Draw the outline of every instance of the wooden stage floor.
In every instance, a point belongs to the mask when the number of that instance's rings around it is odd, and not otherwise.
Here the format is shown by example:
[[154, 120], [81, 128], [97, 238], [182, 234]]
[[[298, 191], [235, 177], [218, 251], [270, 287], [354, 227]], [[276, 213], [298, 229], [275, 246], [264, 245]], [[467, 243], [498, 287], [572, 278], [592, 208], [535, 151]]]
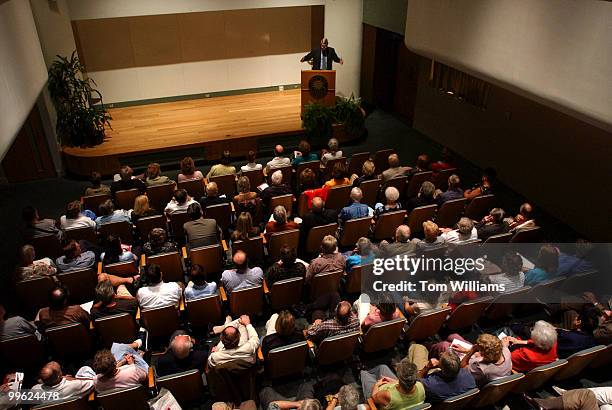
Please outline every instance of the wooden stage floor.
[[86, 176], [94, 169], [106, 174], [117, 173], [121, 157], [200, 147], [204, 148], [204, 158], [209, 159], [218, 158], [224, 149], [230, 149], [233, 156], [245, 155], [250, 149], [257, 149], [257, 139], [263, 137], [289, 135], [302, 133], [300, 113], [300, 89], [257, 93], [170, 102], [110, 109], [112, 130], [108, 129], [106, 141], [96, 147], [88, 148], [64, 147], [63, 152], [67, 169], [73, 173]]

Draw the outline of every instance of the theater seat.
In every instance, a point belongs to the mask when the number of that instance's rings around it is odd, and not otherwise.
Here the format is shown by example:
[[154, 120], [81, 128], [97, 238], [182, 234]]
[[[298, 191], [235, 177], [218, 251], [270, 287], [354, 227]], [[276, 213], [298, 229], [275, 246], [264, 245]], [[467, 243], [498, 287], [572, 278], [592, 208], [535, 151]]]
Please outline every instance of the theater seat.
[[517, 373], [490, 382], [483, 386], [478, 393], [470, 403], [470, 408], [477, 408], [488, 407], [493, 405], [501, 400], [519, 384], [524, 379], [525, 375], [521, 373]]
[[147, 410], [149, 407], [147, 402], [149, 398], [148, 393], [143, 385], [133, 386], [133, 387], [118, 389], [114, 389], [107, 391], [98, 393], [95, 397], [104, 410], [123, 410], [127, 409], [134, 410]]
[[316, 350], [316, 358], [317, 362], [320, 366], [324, 366], [341, 362], [346, 361], [352, 358], [353, 352], [359, 337], [359, 333], [357, 331], [329, 337], [323, 339]]
[[607, 347], [603, 345], [599, 345], [591, 348], [580, 351], [573, 354], [567, 358], [567, 364], [554, 374], [553, 380], [557, 381], [569, 379], [577, 376], [595, 360], [599, 357], [599, 356]]
[[370, 152], [360, 152], [358, 153], [354, 153], [351, 157], [348, 166], [348, 170], [347, 172], [349, 176], [355, 174], [361, 177], [363, 165], [366, 161], [370, 159]]
[[526, 301], [526, 296], [531, 288], [527, 286], [516, 290], [499, 294], [490, 305], [485, 312], [486, 319], [493, 320], [499, 320], [507, 318], [511, 316], [516, 307]]
[[99, 205], [110, 199], [111, 199], [111, 195], [107, 194], [97, 194], [99, 195], [83, 196], [81, 200], [83, 204], [83, 208], [91, 211], [95, 213], [99, 213], [98, 212]]
[[188, 320], [192, 326], [202, 328], [206, 327], [210, 324], [215, 324], [221, 321], [222, 315], [222, 309], [220, 296], [217, 294], [199, 297], [198, 298], [185, 301], [185, 308]]
[[[232, 317], [238, 317], [242, 315], [256, 315], [262, 312], [263, 306], [263, 285], [255, 286], [234, 290], [224, 298], [229, 301], [229, 307]], [[225, 293], [225, 291], [221, 286], [220, 291], [223, 300]]]
[[245, 176], [249, 178], [250, 185], [252, 189], [253, 190], [264, 182], [264, 176], [262, 170], [260, 169], [261, 170], [256, 170], [242, 171], [242, 176]]
[[453, 331], [470, 328], [479, 320], [486, 308], [490, 305], [494, 298], [489, 296], [463, 302], [454, 310], [446, 321], [446, 328]]
[[75, 270], [57, 274], [57, 279], [68, 289], [69, 299], [73, 304], [80, 304], [92, 301], [95, 299], [95, 288], [97, 284], [97, 274], [94, 267]]
[[[134, 208], [135, 198], [142, 194], [141, 193], [140, 190], [136, 188], [132, 189], [126, 190], [120, 190], [115, 192], [115, 204], [118, 209], [128, 210]], [[97, 207], [93, 212], [98, 212]]]
[[349, 220], [343, 223], [342, 232], [340, 240], [340, 246], [345, 247], [354, 246], [359, 238], [368, 236], [372, 219], [369, 217], [363, 217]]
[[101, 340], [102, 344], [106, 347], [110, 347], [113, 342], [122, 343], [131, 343], [134, 341], [137, 334], [138, 327], [133, 316], [127, 313], [122, 313], [120, 314], [107, 316], [100, 318], [94, 320], [94, 327]]
[[86, 402], [85, 398], [79, 397], [70, 397], [55, 401], [49, 402], [32, 407], [32, 410], [89, 410], [91, 409]]
[[126, 262], [121, 262], [110, 264], [104, 265], [103, 272], [110, 275], [114, 275], [122, 277], [130, 277], [138, 274], [138, 268], [136, 264], [131, 261]]
[[65, 359], [88, 358], [91, 354], [93, 343], [91, 335], [88, 329], [81, 323], [71, 323], [69, 324], [50, 327], [45, 330], [45, 334], [52, 350], [57, 357]]
[[338, 227], [338, 223], [333, 223], [314, 227], [308, 232], [306, 239], [306, 252], [309, 254], [313, 254], [318, 252], [320, 248], [323, 239], [326, 235], [330, 235], [335, 236]]
[[453, 228], [458, 221], [461, 217], [465, 208], [467, 201], [465, 198], [460, 198], [458, 199], [450, 200], [443, 203], [439, 209], [436, 216], [435, 221], [438, 226], [441, 227]]
[[433, 408], [435, 410], [460, 410], [467, 407], [470, 403], [478, 394], [480, 390], [478, 388], [474, 388], [462, 394], [451, 397], [441, 402], [434, 405]]
[[181, 245], [185, 243], [186, 239], [184, 230], [183, 225], [190, 220], [189, 216], [188, 216], [187, 212], [175, 212], [170, 215], [170, 226], [174, 240]]
[[328, 209], [339, 210], [348, 205], [350, 201], [350, 194], [352, 187], [351, 185], [344, 185], [340, 186], [335, 186], [329, 189], [325, 203], [325, 208]]
[[216, 244], [200, 247], [189, 249], [189, 259], [192, 265], [199, 264], [205, 267], [208, 274], [220, 273], [224, 269], [223, 250], [221, 244]]
[[156, 378], [156, 384], [158, 389], [165, 388], [170, 391], [180, 405], [184, 405], [188, 403], [193, 403], [201, 399], [205, 389], [203, 382], [202, 376], [199, 370], [195, 369], [178, 373]]
[[0, 356], [2, 363], [4, 369], [13, 371], [32, 372], [36, 374], [43, 362], [44, 356], [44, 345], [34, 334], [19, 336], [10, 338], [0, 341]]
[[185, 189], [191, 197], [197, 199], [203, 197], [205, 193], [204, 180], [202, 179], [191, 179], [177, 183], [177, 189]]
[[133, 244], [133, 240], [132, 223], [125, 221], [118, 221], [116, 222], [110, 222], [101, 224], [98, 229], [99, 235], [104, 239], [110, 235], [117, 236], [121, 238], [121, 243], [129, 244]]
[[405, 336], [408, 341], [419, 341], [424, 340], [435, 335], [441, 327], [450, 311], [450, 308], [444, 308], [440, 309], [435, 309], [424, 311], [414, 318], [406, 330], [406, 334]]
[[437, 205], [428, 205], [426, 206], [417, 207], [412, 210], [408, 216], [408, 220], [407, 224], [410, 228], [413, 235], [423, 232], [423, 223], [429, 220], [433, 220], [435, 214], [437, 210]]
[[457, 168], [450, 168], [441, 170], [434, 174], [432, 178], [432, 182], [436, 188], [442, 191], [446, 191], [448, 188], [448, 178], [452, 175], [457, 173]]
[[473, 220], [479, 220], [487, 214], [495, 205], [496, 199], [494, 194], [488, 194], [479, 196], [471, 200], [467, 206], [465, 212], [465, 216]]
[[174, 182], [169, 183], [150, 186], [146, 188], [146, 192], [149, 199], [150, 206], [155, 209], [160, 211], [164, 210], [166, 206], [170, 201], [173, 197], [176, 186]]
[[157, 228], [161, 228], [168, 232], [167, 221], [165, 215], [156, 215], [152, 216], [139, 218], [136, 223], [136, 230], [142, 242], [144, 243], [148, 241], [149, 234], [152, 229]]
[[146, 258], [146, 265], [153, 263], [159, 265], [163, 274], [164, 282], [185, 282], [185, 274], [181, 256], [177, 250], [173, 252], [170, 252], [147, 257]]
[[423, 172], [418, 172], [412, 175], [409, 182], [407, 183], [405, 195], [408, 198], [416, 198], [420, 190], [422, 184], [426, 181], [430, 181], [433, 177], [433, 171], [425, 171]]
[[272, 262], [274, 262], [280, 259], [280, 250], [284, 245], [288, 245], [291, 249], [298, 249], [299, 242], [300, 236], [300, 229], [293, 229], [285, 231], [272, 233], [269, 240], [268, 247], [268, 253], [270, 257]]
[[204, 209], [204, 218], [215, 219], [218, 225], [225, 233], [232, 223], [234, 218], [234, 214], [230, 203], [226, 203], [222, 204], [213, 205], [209, 206]]
[[310, 299], [313, 301], [319, 297], [325, 294], [332, 292], [339, 292], [339, 285], [344, 271], [336, 271], [332, 272], [321, 273], [314, 275], [311, 280], [311, 292]]
[[273, 311], [279, 311], [288, 308], [297, 303], [301, 300], [304, 280], [301, 276], [293, 278], [285, 279], [274, 282], [270, 289], [269, 298], [270, 306]]
[[362, 191], [363, 197], [361, 202], [373, 208], [377, 202], [378, 193], [379, 193], [382, 182], [380, 179], [375, 179], [366, 181], [360, 183], [359, 187]]
[[51, 290], [55, 287], [55, 283], [51, 277], [38, 277], [17, 282], [15, 286], [17, 298], [20, 302], [23, 309], [29, 314], [27, 316], [35, 314], [40, 308], [48, 306], [49, 296]]
[[266, 376], [271, 379], [277, 379], [293, 375], [302, 374], [306, 366], [308, 354], [308, 343], [304, 341], [272, 349], [264, 359], [264, 364]]
[[269, 211], [272, 212], [276, 207], [280, 205], [284, 207], [286, 211], [288, 216], [292, 214], [293, 207], [293, 203], [296, 198], [291, 194], [284, 195], [276, 196], [270, 199], [269, 206]]
[[374, 156], [375, 169], [377, 174], [381, 174], [384, 171], [389, 168], [388, 159], [389, 155], [395, 153], [395, 149], [384, 149], [376, 152]]
[[247, 254], [249, 258], [249, 266], [259, 266], [263, 263], [264, 257], [264, 245], [262, 236], [258, 236], [242, 240], [233, 241], [231, 245], [233, 255], [239, 250], [241, 250]]
[[537, 367], [526, 373], [525, 378], [512, 389], [512, 393], [520, 393], [537, 390], [550, 380], [558, 372], [568, 363], [567, 360], [559, 359], [551, 363]]
[[372, 325], [362, 337], [362, 349], [364, 353], [373, 353], [392, 349], [396, 344], [401, 334], [406, 321], [403, 317], [383, 322]]
[[350, 294], [354, 294], [361, 293], [362, 289], [362, 277], [371, 278], [373, 270], [373, 264], [365, 264], [363, 265], [354, 266], [351, 271], [347, 273], [347, 277], [344, 289], [346, 293]]
[[90, 226], [85, 227], [73, 228], [63, 230], [64, 234], [64, 238], [67, 240], [73, 240], [77, 241], [84, 240], [89, 242], [93, 244], [97, 244], [97, 238], [95, 228]]
[[151, 337], [162, 337], [169, 336], [180, 327], [179, 318], [179, 314], [178, 309], [173, 305], [161, 307], [144, 309], [141, 310], [141, 318], [144, 325]]
[[49, 234], [47, 235], [37, 236], [30, 239], [29, 242], [35, 249], [37, 258], [48, 257], [54, 260], [63, 254], [63, 250], [59, 240], [55, 234]]
[[391, 239], [395, 237], [395, 232], [398, 226], [403, 225], [406, 215], [406, 210], [400, 210], [398, 211], [388, 212], [383, 214], [379, 216], [376, 222], [373, 235], [375, 241], [380, 241], [386, 239]]

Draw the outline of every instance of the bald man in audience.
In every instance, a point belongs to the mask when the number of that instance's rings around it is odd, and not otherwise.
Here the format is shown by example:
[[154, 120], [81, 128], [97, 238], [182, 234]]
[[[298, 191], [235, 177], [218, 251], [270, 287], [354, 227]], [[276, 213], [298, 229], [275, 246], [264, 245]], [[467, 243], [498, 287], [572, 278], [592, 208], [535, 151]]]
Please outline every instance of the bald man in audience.
[[77, 322], [83, 324], [85, 328], [89, 328], [90, 316], [80, 305], [69, 305], [67, 291], [62, 287], [58, 286], [51, 290], [49, 297], [49, 306], [41, 309], [35, 318], [35, 322], [45, 328]]
[[389, 155], [388, 160], [389, 167], [387, 170], [383, 171], [381, 175], [383, 182], [385, 182], [391, 179], [399, 176], [403, 176], [411, 168], [405, 167], [400, 166], [400, 161], [398, 155], [394, 153], [394, 154]]
[[339, 215], [339, 221], [345, 222], [349, 220], [354, 219], [365, 217], [372, 217], [374, 214], [374, 210], [366, 204], [362, 204], [361, 201], [363, 198], [363, 194], [362, 190], [358, 187], [351, 188], [350, 197], [352, 201], [350, 205], [343, 208], [342, 209]]
[[225, 290], [230, 293], [235, 290], [253, 286], [261, 285], [263, 280], [263, 270], [259, 267], [248, 268], [248, 258], [245, 252], [241, 250], [235, 252], [233, 259], [235, 268], [226, 270], [222, 273], [221, 282]]
[[251, 324], [249, 316], [243, 314], [239, 319], [233, 320], [228, 316], [221, 332], [220, 342], [212, 348], [211, 353], [208, 358], [208, 365], [212, 368], [236, 361], [240, 361], [249, 364], [254, 364], [256, 360], [256, 352], [260, 343], [258, 334]]
[[389, 258], [397, 255], [410, 254], [415, 254], [417, 247], [418, 239], [411, 239], [411, 229], [406, 225], [401, 225], [396, 229], [395, 236], [395, 242], [390, 243], [385, 240], [382, 241], [379, 246], [380, 256], [384, 258]]
[[[52, 360], [42, 368], [39, 373], [39, 383], [32, 387], [32, 390], [36, 392], [55, 392], [59, 394], [58, 399], [63, 399], [69, 397], [79, 396], [81, 397], [86, 395], [93, 389], [94, 383], [92, 378], [76, 378], [69, 375], [63, 375], [60, 364]], [[85, 370], [94, 372], [87, 366], [80, 369], [78, 374]]]
[[157, 360], [156, 371], [158, 376], [163, 376], [178, 373], [195, 369], [199, 370], [203, 373], [208, 356], [208, 349], [201, 349], [197, 347], [195, 339], [182, 330], [178, 330], [172, 335], [169, 349]]
[[291, 161], [290, 158], [284, 155], [284, 147], [280, 144], [275, 146], [274, 153], [274, 157], [266, 165], [265, 171], [266, 175], [275, 169], [291, 165]]
[[336, 210], [324, 208], [325, 203], [321, 197], [313, 197], [311, 211], [303, 216], [300, 229], [302, 237], [300, 240], [300, 246], [305, 247], [308, 233], [312, 228], [337, 222], [338, 218], [338, 213]]
[[529, 203], [523, 203], [520, 207], [519, 212], [514, 218], [514, 222], [509, 225], [510, 231], [514, 231], [536, 227], [536, 222], [533, 216], [533, 206]]
[[328, 337], [351, 332], [359, 330], [359, 318], [353, 313], [351, 304], [346, 301], [341, 301], [336, 307], [334, 317], [324, 321], [320, 319], [316, 319], [310, 327], [303, 331], [308, 340], [310, 340], [317, 344], [327, 337]]

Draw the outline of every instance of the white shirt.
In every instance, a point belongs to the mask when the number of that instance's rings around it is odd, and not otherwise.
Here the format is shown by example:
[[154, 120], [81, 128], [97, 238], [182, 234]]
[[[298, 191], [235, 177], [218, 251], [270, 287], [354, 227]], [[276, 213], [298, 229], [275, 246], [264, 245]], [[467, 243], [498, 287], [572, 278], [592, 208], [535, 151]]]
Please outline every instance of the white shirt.
[[237, 348], [226, 350], [221, 340], [216, 347], [216, 351], [211, 353], [208, 359], [208, 363], [210, 367], [214, 367], [220, 365], [236, 360], [242, 360], [248, 363], [255, 363], [256, 352], [260, 342], [258, 334], [251, 324], [249, 324], [245, 327], [239, 323], [239, 319], [237, 319], [225, 325], [224, 328], [230, 325], [237, 328], [240, 334], [240, 340]]
[[460, 234], [458, 230], [453, 230], [442, 234], [441, 236], [444, 240], [446, 242], [452, 242], [454, 243], [477, 239], [477, 229], [473, 228], [471, 232], [469, 237], [466, 237]]
[[59, 392], [59, 399], [62, 399], [73, 396], [83, 396], [93, 388], [94, 383], [92, 379], [86, 380], [79, 379], [77, 380], [68, 380], [64, 377], [61, 382], [54, 386], [49, 386], [42, 384], [38, 384], [32, 387], [32, 391], [55, 392]]
[[241, 166], [241, 171], [243, 172], [255, 170], [260, 170], [263, 168], [262, 164], [254, 163], [248, 163], [245, 165]]
[[275, 157], [270, 161], [266, 165], [268, 169], [274, 169], [283, 167], [291, 165], [291, 161], [290, 158], [286, 157]]
[[343, 152], [340, 150], [333, 154], [330, 152], [324, 153], [321, 159], [321, 163], [324, 165], [330, 160], [340, 158], [343, 156]]
[[597, 387], [595, 388], [588, 388], [595, 394], [599, 407], [600, 405], [600, 410], [608, 410], [612, 409], [612, 387]]
[[137, 293], [137, 299], [140, 307], [144, 309], [149, 308], [153, 308], [171, 305], [178, 306], [182, 291], [180, 286], [175, 282], [162, 282], [156, 285], [140, 288]]
[[60, 217], [60, 224], [62, 229], [82, 228], [86, 227], [90, 227], [95, 228], [96, 226], [95, 221], [84, 215], [80, 215], [75, 219], [67, 219], [65, 214]]
[[174, 198], [169, 202], [165, 208], [165, 213], [170, 214], [174, 214], [172, 213], [187, 211], [188, 207], [192, 204], [198, 202], [191, 198], [191, 197], [183, 204], [178, 204], [178, 203]]
[[516, 290], [522, 288], [524, 285], [525, 279], [525, 275], [522, 271], [518, 275], [510, 276], [504, 273], [501, 274], [491, 275], [488, 276], [489, 281], [493, 284], [504, 284], [504, 292]]

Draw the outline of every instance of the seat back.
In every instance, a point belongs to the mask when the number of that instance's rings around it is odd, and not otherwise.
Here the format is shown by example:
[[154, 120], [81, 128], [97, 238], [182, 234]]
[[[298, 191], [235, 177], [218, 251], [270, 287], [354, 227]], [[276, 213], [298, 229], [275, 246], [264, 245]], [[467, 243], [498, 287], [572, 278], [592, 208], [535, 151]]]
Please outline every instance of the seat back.
[[351, 175], [355, 174], [360, 176], [362, 173], [363, 164], [370, 158], [370, 152], [358, 152], [360, 153], [355, 153], [351, 156], [348, 167], [348, 174]]
[[474, 408], [478, 408], [490, 406], [498, 402], [503, 398], [519, 384], [524, 379], [525, 375], [521, 373], [518, 373], [500, 378], [490, 382], [481, 388], [480, 391], [470, 403], [470, 407]]
[[259, 267], [264, 258], [264, 252], [263, 237], [257, 236], [258, 237], [253, 237], [246, 240], [233, 241], [231, 245], [232, 253], [234, 253], [240, 250], [244, 251], [249, 257], [249, 262]]
[[[135, 188], [134, 189], [124, 190], [120, 190], [115, 192], [115, 203], [118, 209], [122, 209], [127, 210], [134, 208], [135, 198], [141, 194], [139, 189]], [[163, 210], [163, 206], [162, 208], [154, 208], [158, 210]], [[97, 207], [94, 212], [98, 212]]]
[[595, 288], [599, 280], [601, 280], [601, 275], [599, 271], [588, 271], [590, 272], [579, 273], [568, 276], [560, 288], [562, 292], [567, 293], [573, 293], [585, 291]]
[[408, 341], [420, 341], [429, 338], [437, 333], [446, 319], [447, 316], [450, 312], [450, 308], [444, 308], [442, 309], [435, 309], [422, 312], [416, 317], [413, 320], [406, 331], [406, 337]]
[[276, 261], [280, 259], [280, 251], [281, 247], [285, 244], [294, 249], [298, 249], [300, 233], [299, 229], [294, 229], [285, 231], [272, 233], [268, 245], [268, 252], [270, 257], [272, 261]]
[[606, 345], [600, 345], [580, 351], [573, 354], [567, 358], [567, 365], [563, 367], [553, 376], [553, 380], [558, 381], [573, 378], [577, 376], [595, 360], [598, 359], [600, 354], [606, 349]]
[[426, 171], [422, 172], [418, 172], [414, 174], [410, 179], [406, 188], [406, 198], [415, 198], [418, 194], [421, 187], [422, 183], [426, 181], [430, 181], [433, 177], [433, 171]]
[[368, 235], [371, 223], [371, 219], [368, 215], [367, 217], [358, 218], [349, 220], [345, 222], [344, 221], [342, 233], [340, 240], [340, 246], [354, 246], [360, 237], [367, 237]]
[[404, 194], [408, 183], [408, 177], [403, 175], [401, 176], [397, 176], [386, 181], [383, 186], [381, 195], [384, 197], [384, 191], [389, 187], [394, 187], [398, 190], [400, 194], [400, 198], [404, 198]]
[[329, 209], [333, 209], [337, 210], [347, 206], [350, 200], [350, 192], [353, 186], [349, 185], [344, 185], [340, 186], [336, 186], [329, 189], [326, 201], [325, 202], [325, 208]]
[[185, 275], [181, 255], [176, 251], [172, 252], [146, 257], [147, 264], [154, 263], [160, 266], [165, 282], [185, 282], [184, 275]]
[[269, 204], [269, 209], [271, 213], [277, 206], [282, 205], [287, 212], [287, 216], [292, 214], [294, 198], [293, 194], [287, 194], [285, 195], [276, 196], [271, 198]]
[[108, 200], [112, 198], [110, 194], [96, 194], [98, 195], [84, 196], [82, 198], [83, 208], [92, 211], [97, 214], [99, 205]]
[[340, 271], [332, 272], [321, 273], [314, 275], [311, 281], [311, 300], [315, 300], [319, 297], [327, 293], [334, 292], [338, 292], [339, 288], [340, 280], [344, 272]]
[[347, 157], [341, 157], [337, 158], [334, 158], [327, 161], [323, 172], [323, 178], [327, 180], [331, 178], [332, 172], [335, 165], [335, 164], [340, 163], [346, 165], [347, 161]]
[[260, 168], [259, 170], [256, 170], [242, 171], [242, 176], [245, 176], [249, 178], [250, 185], [253, 190], [264, 182], [264, 177], [263, 172]]
[[209, 295], [185, 301], [185, 308], [188, 319], [192, 326], [201, 328], [218, 322], [221, 320], [222, 310], [221, 301], [219, 295], [215, 294], [213, 295]]
[[121, 238], [121, 242], [127, 244], [132, 244], [133, 242], [132, 226], [130, 222], [124, 221], [118, 221], [116, 222], [110, 222], [101, 224], [98, 229], [99, 233], [102, 238], [106, 238], [110, 235], [118, 236]]
[[531, 228], [526, 228], [518, 230], [510, 240], [510, 243], [536, 243], [540, 242], [542, 233], [541, 228], [536, 226]]
[[257, 286], [253, 286], [232, 291], [229, 297], [229, 303], [230, 311], [233, 317], [238, 317], [244, 314], [249, 315], [255, 315], [261, 313], [263, 306], [263, 288], [262, 284]]
[[465, 216], [471, 219], [475, 220], [479, 220], [487, 214], [494, 207], [495, 203], [495, 195], [491, 194], [487, 194], [472, 199], [467, 206], [465, 212]]
[[318, 178], [320, 171], [320, 165], [321, 165], [320, 161], [316, 160], [317, 161], [313, 161], [303, 162], [298, 165], [296, 172], [296, 176], [299, 182], [299, 178], [302, 172], [306, 169], [311, 169], [314, 173], [316, 178]]
[[524, 379], [511, 390], [515, 393], [520, 393], [537, 390], [550, 380], [553, 376], [565, 366], [567, 365], [567, 360], [559, 359], [551, 363], [537, 367], [526, 373]]
[[42, 342], [38, 340], [36, 336], [32, 334], [14, 337], [0, 341], [0, 357], [4, 369], [13, 371], [34, 372], [35, 375], [39, 370], [44, 358], [44, 346]]
[[372, 179], [374, 180], [363, 181], [359, 186], [362, 191], [363, 197], [361, 202], [373, 208], [377, 202], [377, 198], [382, 182], [380, 179]]
[[374, 158], [375, 168], [377, 175], [389, 168], [388, 159], [389, 155], [395, 153], [395, 149], [383, 149], [385, 150], [380, 150], [375, 153]]
[[37, 405], [31, 408], [33, 410], [90, 410], [90, 408], [87, 404], [84, 398], [76, 396], [72, 396], [60, 400], [47, 402], [43, 404]]
[[80, 304], [92, 301], [95, 299], [95, 288], [98, 282], [97, 273], [92, 266], [92, 268], [74, 270], [58, 274], [57, 278], [68, 290], [70, 302], [73, 304]]
[[23, 308], [28, 314], [28, 315], [35, 314], [40, 308], [48, 306], [49, 300], [49, 294], [55, 285], [51, 277], [39, 277], [16, 282], [16, 295]]
[[303, 218], [309, 211], [308, 204], [308, 197], [303, 193], [301, 193], [297, 200], [297, 214], [298, 216]]
[[493, 235], [487, 238], [483, 243], [484, 244], [499, 243], [509, 243], [514, 234], [510, 232], [506, 232], [508, 233], [504, 233]]
[[485, 317], [490, 320], [497, 320], [509, 317], [517, 306], [525, 302], [527, 295], [531, 288], [528, 286], [508, 292], [502, 293], [496, 297], [486, 310]]
[[410, 213], [408, 217], [408, 223], [407, 223], [411, 230], [412, 234], [423, 232], [423, 222], [429, 220], [433, 220], [435, 213], [436, 215], [437, 205], [428, 205], [415, 208]]
[[170, 183], [150, 186], [146, 188], [146, 192], [149, 199], [150, 206], [159, 211], [163, 210], [173, 197], [174, 191], [176, 186], [173, 181]]
[[482, 314], [495, 298], [491, 297], [483, 297], [477, 299], [466, 301], [460, 304], [452, 313], [446, 322], [446, 327], [450, 330], [456, 330], [469, 328], [479, 320]]
[[154, 308], [144, 309], [141, 310], [141, 318], [146, 329], [151, 337], [156, 337], [169, 336], [180, 327], [178, 309], [173, 305], [167, 306]]
[[104, 265], [104, 272], [110, 275], [125, 277], [130, 277], [138, 273], [138, 269], [134, 262], [129, 261], [127, 262], [121, 262], [110, 264]]
[[138, 232], [138, 234], [143, 243], [147, 242], [149, 235], [150, 231], [155, 228], [162, 228], [167, 232], [168, 230], [166, 217], [163, 215], [156, 215], [152, 216], [139, 218], [136, 223], [136, 229]]
[[204, 386], [202, 376], [198, 369], [191, 370], [156, 378], [156, 384], [159, 389], [165, 388], [171, 392], [179, 404], [183, 405], [187, 403], [191, 403], [200, 400], [204, 392]]
[[590, 368], [599, 368], [607, 366], [612, 364], [612, 344], [608, 344], [604, 349], [600, 351], [595, 360], [590, 363]]
[[300, 277], [286, 279], [280, 280], [273, 283], [270, 290], [270, 306], [272, 310], [277, 311], [288, 308], [301, 300], [304, 279]]
[[334, 236], [338, 228], [338, 223], [330, 223], [332, 224], [323, 225], [315, 227], [310, 230], [307, 235], [306, 244], [306, 252], [310, 254], [315, 253], [320, 249], [321, 244], [322, 240], [325, 236], [330, 235]]
[[205, 189], [203, 179], [190, 179], [182, 182], [178, 182], [177, 187], [179, 189], [185, 189], [192, 198], [201, 198], [205, 193]]
[[439, 209], [437, 213], [435, 222], [441, 227], [445, 227], [452, 228], [459, 220], [465, 208], [468, 199], [462, 198], [450, 200], [443, 203]]
[[63, 250], [61, 244], [59, 240], [55, 234], [49, 234], [45, 235], [39, 236], [34, 237], [29, 240], [30, 244], [35, 247], [36, 253], [37, 258], [48, 257], [54, 260], [63, 254]]
[[436, 404], [435, 409], [438, 410], [459, 410], [467, 407], [470, 402], [477, 396], [480, 390], [478, 388], [474, 388], [462, 394], [451, 397], [441, 402]]
[[122, 410], [126, 409], [135, 410], [144, 410], [149, 409], [148, 402], [148, 394], [144, 386], [140, 385], [129, 387], [130, 388], [114, 389], [99, 393], [95, 397], [104, 410]]
[[236, 193], [236, 174], [226, 174], [228, 175], [214, 176], [209, 178], [209, 182], [213, 182], [217, 183], [219, 195], [224, 195], [231, 200]]
[[113, 342], [122, 343], [130, 343], [134, 341], [137, 333], [138, 328], [134, 318], [129, 313], [122, 313], [120, 314], [107, 316], [100, 318], [94, 320], [94, 326], [104, 346], [109, 347], [111, 346]]
[[175, 212], [170, 215], [170, 225], [172, 232], [172, 234], [176, 242], [180, 244], [184, 244], [186, 240], [185, 237], [185, 232], [182, 226], [187, 222], [191, 220], [186, 212]]
[[324, 366], [348, 360], [351, 358], [359, 337], [359, 332], [358, 331], [327, 337], [321, 342], [316, 352], [317, 361], [319, 365]]
[[457, 173], [457, 168], [450, 168], [448, 169], [444, 169], [439, 171], [432, 176], [432, 181], [437, 189], [439, 189], [442, 191], [446, 191], [448, 188], [448, 178], [452, 175]]
[[306, 341], [303, 341], [270, 350], [264, 362], [265, 366], [266, 376], [271, 379], [276, 379], [292, 375], [303, 373], [306, 365], [308, 354], [308, 346]]
[[220, 204], [209, 206], [204, 209], [204, 217], [206, 218], [215, 219], [222, 230], [226, 231], [232, 224], [233, 215], [231, 203], [223, 203], [225, 204]]
[[46, 329], [45, 333], [50, 346], [55, 355], [61, 358], [81, 358], [90, 357], [93, 344], [91, 336], [88, 329], [81, 323], [71, 323], [69, 324], [51, 327]]
[[189, 258], [192, 264], [199, 264], [205, 267], [205, 268], [209, 274], [218, 273], [222, 271], [224, 266], [223, 255], [223, 250], [221, 244], [216, 244], [200, 247], [189, 249]]
[[373, 264], [363, 264], [365, 265], [354, 266], [350, 272], [347, 272], [347, 278], [345, 288], [345, 293], [352, 294], [361, 293], [362, 289], [362, 275], [365, 271], [371, 275], [373, 268]]
[[64, 230], [64, 238], [67, 240], [74, 240], [76, 241], [85, 240], [93, 244], [97, 243], [96, 231], [95, 231], [94, 227], [88, 226], [89, 227], [70, 228]]
[[385, 239], [390, 239], [395, 237], [395, 232], [398, 226], [403, 225], [406, 215], [406, 210], [397, 210], [399, 211], [388, 212], [383, 214], [379, 216], [374, 229], [374, 240], [379, 241]]
[[236, 360], [220, 366], [208, 367], [206, 375], [209, 390], [215, 400], [227, 402], [243, 402], [251, 399], [256, 400], [258, 397], [257, 382], [257, 367], [245, 362], [241, 360]]
[[560, 288], [565, 280], [565, 276], [557, 277], [543, 281], [532, 287], [529, 293], [526, 298], [529, 302], [534, 303], [545, 302], [543, 303], [553, 302], [557, 301], [556, 291]]
[[406, 321], [403, 317], [375, 324], [371, 326], [363, 337], [362, 348], [365, 353], [370, 353], [388, 350], [392, 349], [396, 345]]

